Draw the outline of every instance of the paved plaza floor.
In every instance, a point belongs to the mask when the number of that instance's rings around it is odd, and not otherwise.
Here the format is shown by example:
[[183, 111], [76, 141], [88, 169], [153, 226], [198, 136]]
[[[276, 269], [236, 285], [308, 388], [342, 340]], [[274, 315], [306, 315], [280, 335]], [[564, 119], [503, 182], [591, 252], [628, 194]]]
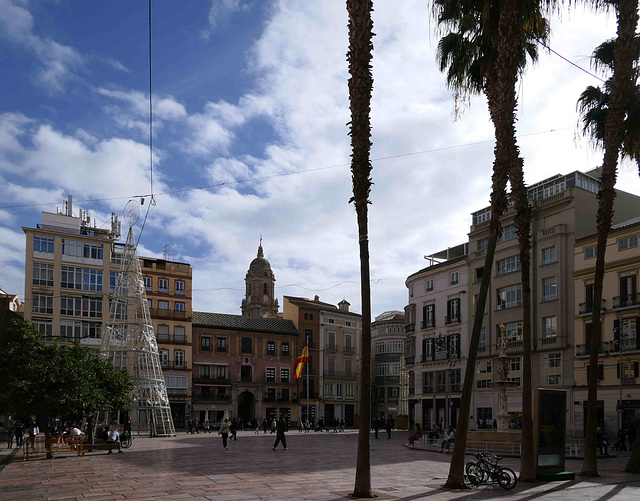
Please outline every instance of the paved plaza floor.
[[[23, 463], [21, 453], [10, 455], [3, 449], [0, 455], [0, 500], [48, 499], [52, 500], [83, 499], [106, 500], [110, 499], [267, 500], [341, 501], [353, 490], [357, 449], [357, 433], [353, 431], [342, 433], [300, 433], [296, 430], [287, 433], [288, 450], [271, 450], [275, 435], [240, 431], [237, 441], [230, 443], [228, 452], [223, 451], [220, 437], [215, 434], [187, 435], [183, 432], [172, 438], [136, 438], [132, 447], [122, 454], [90, 453], [83, 458], [63, 457], [50, 460], [38, 459]], [[640, 500], [640, 475], [622, 473], [627, 457], [606, 459], [599, 462], [601, 477], [592, 479], [578, 477], [573, 481], [527, 484], [519, 483], [513, 491], [506, 491], [495, 485], [450, 492], [442, 488], [448, 473], [450, 456], [436, 452], [412, 450], [402, 446], [408, 437], [408, 432], [394, 432], [391, 441], [382, 433], [377, 441], [372, 436], [371, 469], [373, 491], [382, 499], [410, 501], [462, 499], [569, 500]], [[578, 472], [582, 462], [568, 460], [567, 470]], [[503, 463], [518, 471], [519, 459], [503, 459]]]

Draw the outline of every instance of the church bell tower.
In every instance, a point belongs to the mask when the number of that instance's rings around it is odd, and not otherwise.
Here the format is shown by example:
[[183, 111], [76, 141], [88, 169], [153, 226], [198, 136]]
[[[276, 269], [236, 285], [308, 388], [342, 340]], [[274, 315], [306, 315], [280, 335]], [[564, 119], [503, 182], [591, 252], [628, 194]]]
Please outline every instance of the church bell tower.
[[242, 316], [254, 318], [261, 318], [270, 313], [274, 315], [278, 313], [279, 304], [275, 296], [275, 276], [271, 269], [270, 263], [264, 256], [261, 237], [256, 258], [251, 262], [245, 278], [246, 288], [246, 295], [241, 304]]

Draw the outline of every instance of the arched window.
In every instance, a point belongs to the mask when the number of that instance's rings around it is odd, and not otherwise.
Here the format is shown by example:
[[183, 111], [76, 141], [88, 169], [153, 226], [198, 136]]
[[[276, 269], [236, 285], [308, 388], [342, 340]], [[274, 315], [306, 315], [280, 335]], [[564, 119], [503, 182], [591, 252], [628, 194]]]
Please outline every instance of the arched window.
[[265, 282], [263, 285], [263, 294], [266, 295], [268, 294], [267, 289], [267, 285]]

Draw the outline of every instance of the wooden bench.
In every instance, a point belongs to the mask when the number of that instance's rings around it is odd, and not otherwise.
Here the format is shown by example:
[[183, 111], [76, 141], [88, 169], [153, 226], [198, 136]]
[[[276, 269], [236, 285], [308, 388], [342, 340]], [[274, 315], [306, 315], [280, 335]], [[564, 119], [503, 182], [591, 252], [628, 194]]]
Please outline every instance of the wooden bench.
[[84, 441], [84, 451], [87, 452], [100, 451], [104, 450], [111, 454], [113, 450], [121, 451], [120, 442], [108, 442], [104, 440], [100, 439], [95, 439], [93, 444], [88, 443], [88, 441]]

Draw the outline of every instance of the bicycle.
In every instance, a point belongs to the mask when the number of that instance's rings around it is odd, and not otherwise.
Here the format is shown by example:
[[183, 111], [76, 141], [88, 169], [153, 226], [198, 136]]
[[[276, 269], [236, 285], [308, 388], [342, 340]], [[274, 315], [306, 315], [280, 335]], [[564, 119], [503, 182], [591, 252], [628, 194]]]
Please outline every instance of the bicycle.
[[126, 431], [124, 431], [121, 436], [120, 439], [120, 446], [125, 449], [129, 448], [132, 444], [133, 438], [132, 438], [130, 433]]
[[[467, 478], [471, 484], [478, 485], [492, 483], [497, 483], [504, 489], [509, 490], [515, 487], [517, 483], [517, 477], [514, 471], [509, 468], [499, 465], [498, 462], [503, 458], [490, 453], [481, 452], [477, 452], [473, 454], [477, 461], [471, 461], [466, 464], [465, 471]], [[496, 462], [491, 462], [492, 458]]]

